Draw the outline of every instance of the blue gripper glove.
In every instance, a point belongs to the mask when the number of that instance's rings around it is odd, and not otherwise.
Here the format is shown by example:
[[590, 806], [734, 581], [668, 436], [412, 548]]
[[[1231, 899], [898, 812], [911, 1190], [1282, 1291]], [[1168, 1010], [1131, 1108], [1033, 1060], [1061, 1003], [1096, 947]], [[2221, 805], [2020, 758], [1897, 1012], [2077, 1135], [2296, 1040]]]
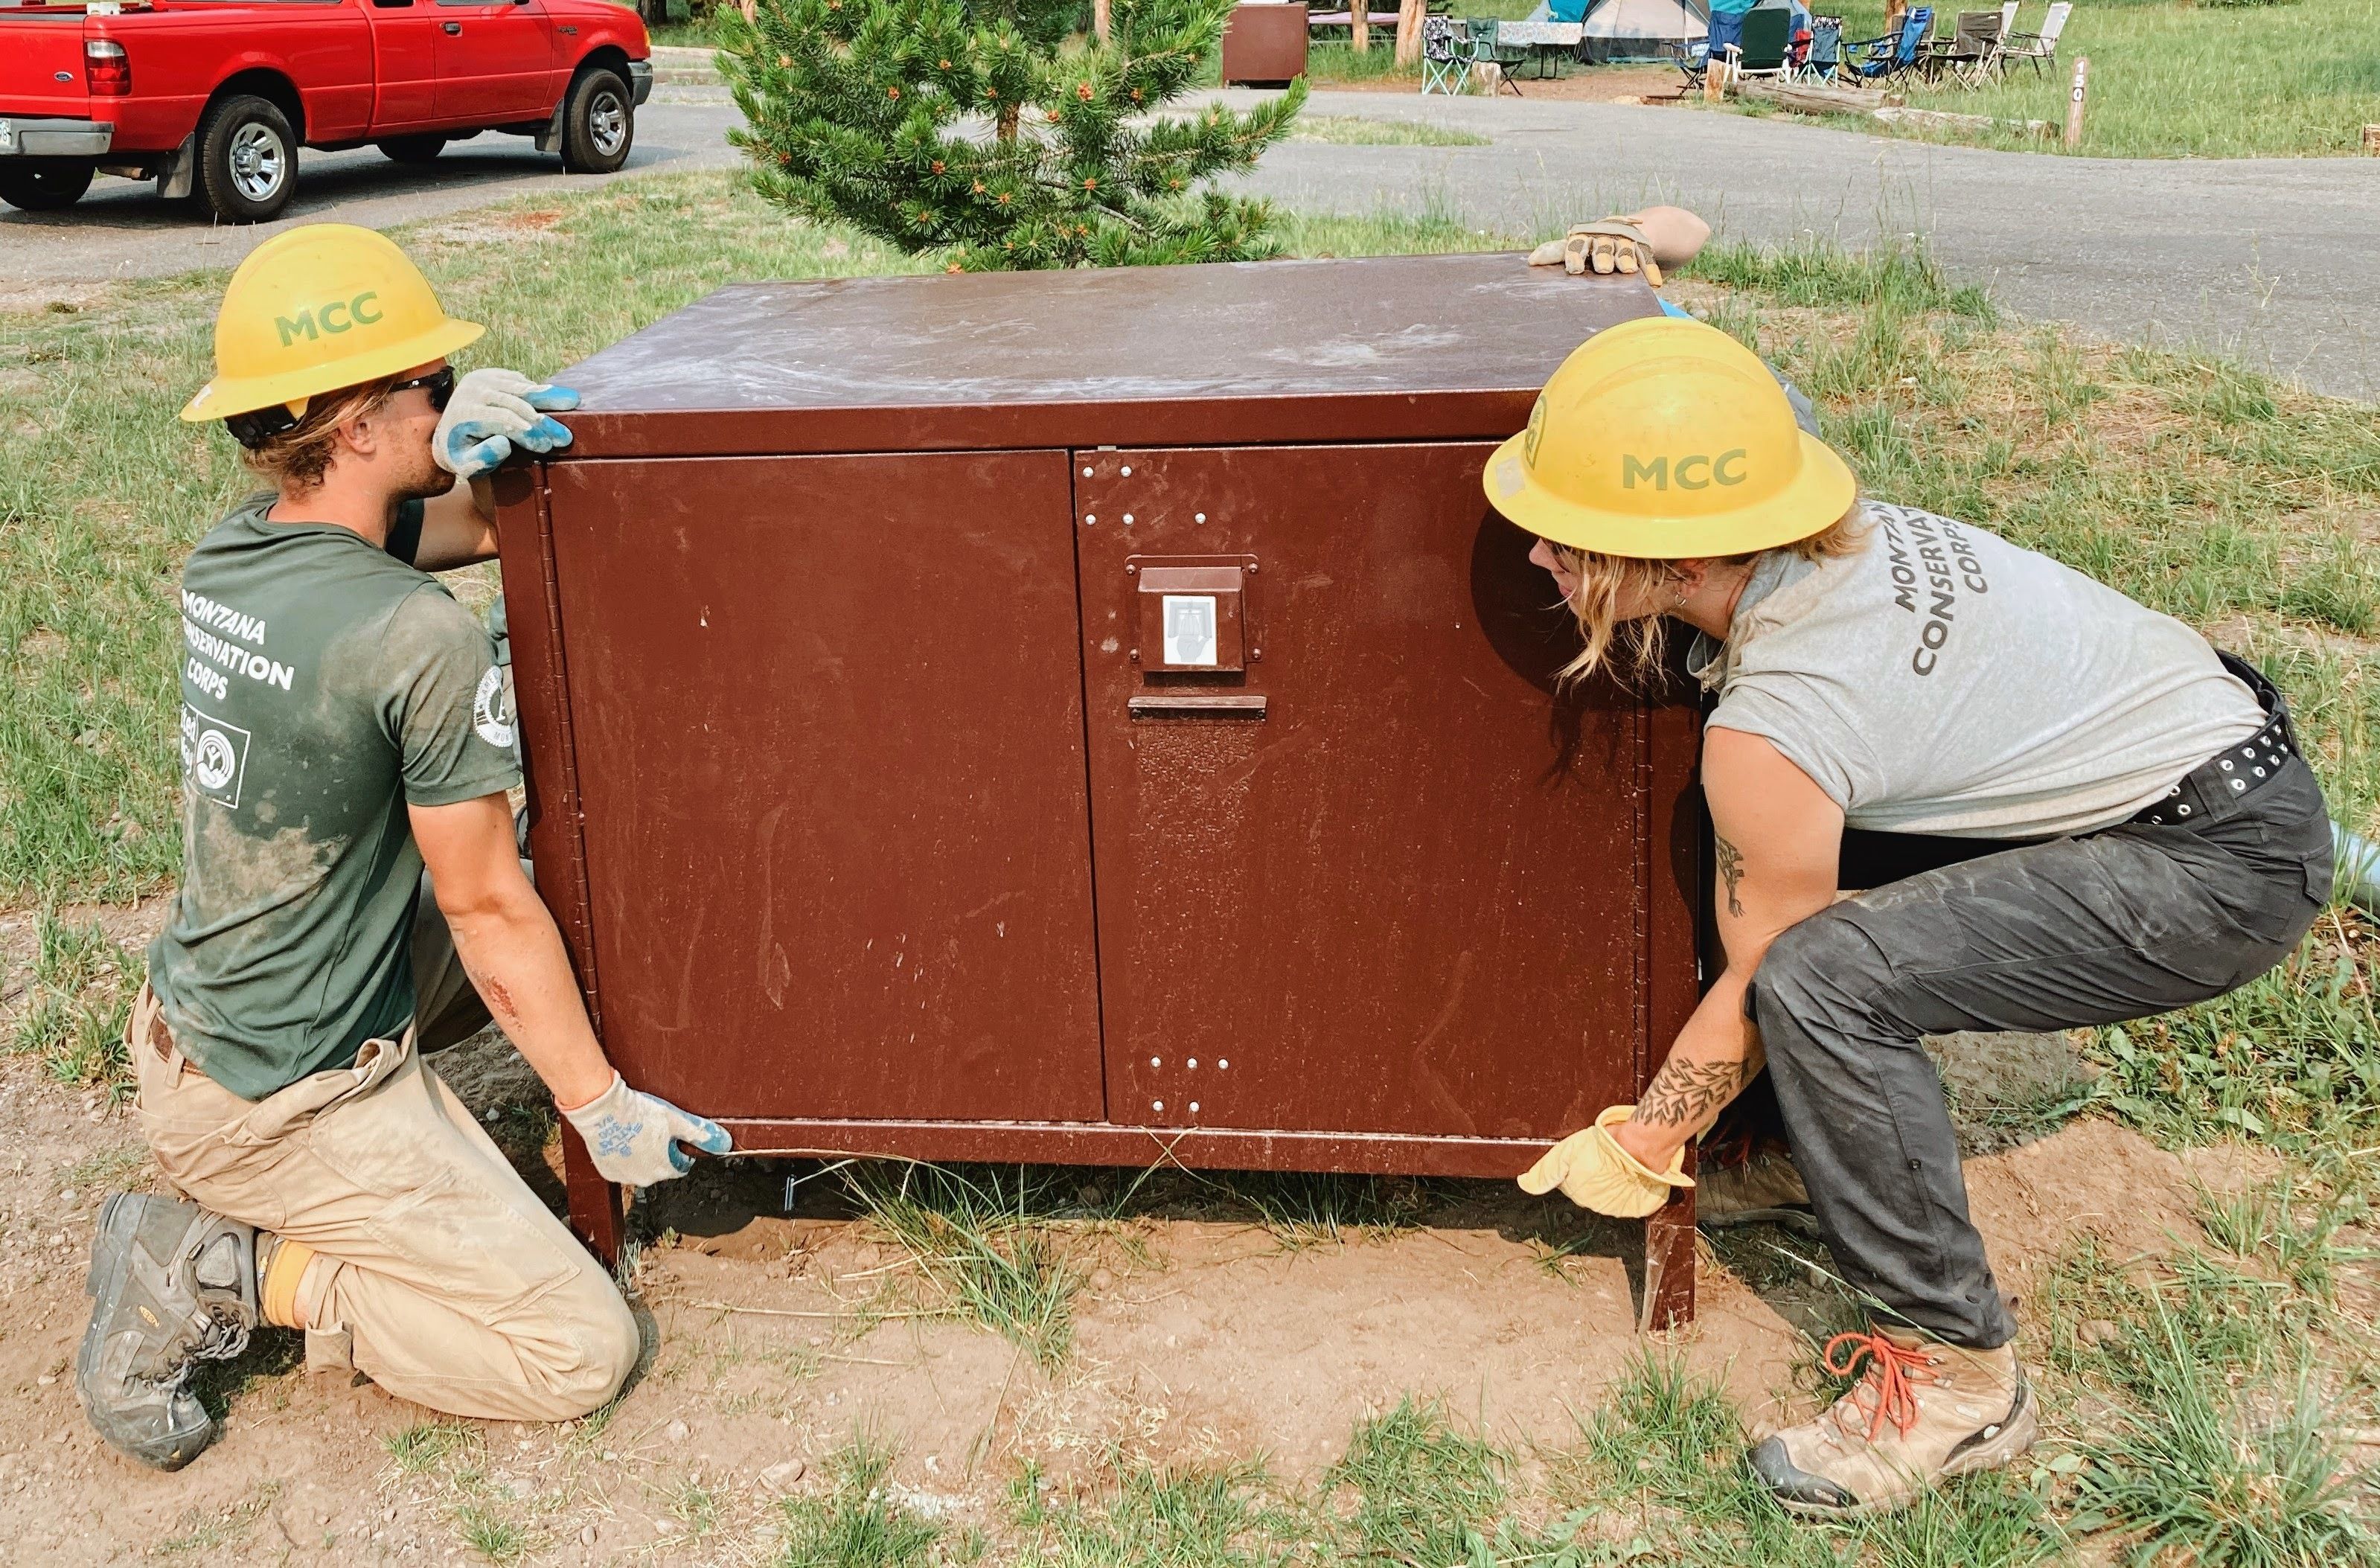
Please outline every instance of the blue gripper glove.
[[686, 1112], [660, 1098], [631, 1089], [616, 1072], [611, 1088], [588, 1104], [563, 1112], [581, 1136], [599, 1173], [610, 1183], [641, 1187], [682, 1175], [691, 1168], [692, 1159], [676, 1146], [682, 1141], [707, 1154], [722, 1155], [731, 1151], [733, 1142], [727, 1131], [711, 1121]]
[[511, 370], [482, 368], [459, 379], [432, 436], [433, 456], [440, 467], [464, 480], [492, 471], [516, 448], [544, 453], [570, 444], [572, 433], [550, 414], [577, 408], [579, 396], [568, 388], [536, 383]]

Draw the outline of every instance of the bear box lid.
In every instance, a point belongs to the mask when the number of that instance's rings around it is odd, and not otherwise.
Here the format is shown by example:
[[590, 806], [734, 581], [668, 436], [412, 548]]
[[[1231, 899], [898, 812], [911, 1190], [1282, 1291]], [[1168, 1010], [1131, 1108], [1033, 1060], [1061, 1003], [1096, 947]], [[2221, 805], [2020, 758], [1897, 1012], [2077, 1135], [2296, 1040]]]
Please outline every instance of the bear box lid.
[[1536, 392], [1568, 354], [1597, 330], [1659, 310], [1641, 277], [1573, 277], [1512, 253], [1468, 254], [759, 283], [726, 286], [553, 376], [583, 395], [564, 461], [582, 458], [1503, 438], [1523, 426]]

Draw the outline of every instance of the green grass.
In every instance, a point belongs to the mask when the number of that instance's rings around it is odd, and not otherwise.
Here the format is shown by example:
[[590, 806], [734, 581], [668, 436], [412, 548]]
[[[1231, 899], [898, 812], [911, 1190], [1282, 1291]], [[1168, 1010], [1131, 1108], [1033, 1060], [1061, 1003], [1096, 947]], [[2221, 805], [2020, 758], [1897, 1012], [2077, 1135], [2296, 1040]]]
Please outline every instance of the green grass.
[[517, 1522], [504, 1517], [480, 1505], [466, 1503], [454, 1509], [457, 1533], [463, 1543], [484, 1561], [499, 1564], [516, 1563], [528, 1555], [533, 1545], [528, 1531]]
[[964, 1536], [953, 1541], [942, 1524], [922, 1517], [889, 1493], [886, 1481], [895, 1454], [891, 1447], [870, 1438], [857, 1435], [829, 1458], [827, 1468], [832, 1485], [824, 1496], [786, 1498], [780, 1502], [783, 1522], [775, 1562], [778, 1568], [917, 1568], [929, 1562], [973, 1561], [980, 1547]]
[[1076, 1491], [1059, 1492], [1032, 1462], [1022, 1467], [1007, 1495], [1007, 1556], [1021, 1568], [1166, 1568], [1178, 1564], [1212, 1568], [1270, 1568], [1307, 1560], [1300, 1551], [1311, 1530], [1297, 1503], [1257, 1460], [1216, 1469], [1156, 1466], [1143, 1461], [1125, 1466], [1111, 1485], [1088, 1495]]
[[[2296, 0], [2276, 5], [2219, 6], [2179, 0], [2080, 0], [2060, 43], [2058, 66], [2040, 73], [2021, 64], [2000, 83], [1973, 92], [1952, 86], [1912, 89], [1911, 105], [2010, 120], [2045, 119], [2062, 128], [2072, 60], [2086, 54], [2092, 62], [2082, 154], [2125, 157], [2337, 155], [2361, 152], [2361, 126], [2380, 121], [2380, 0]], [[1852, 0], [1841, 8], [1847, 39], [1877, 36], [1884, 30], [1882, 0]], [[2033, 151], [2064, 151], [2057, 138], [2045, 143], [2010, 131], [1982, 136], [1986, 143]], [[2046, 16], [2046, 0], [2024, 0], [2017, 27], [2034, 30]], [[1960, 5], [1937, 5], [1936, 36], [1949, 37]]]
[[37, 915], [34, 966], [24, 984], [25, 1006], [5, 1045], [9, 1052], [36, 1057], [55, 1082], [104, 1088], [115, 1100], [130, 1094], [133, 1081], [122, 1037], [142, 975], [142, 958], [115, 942], [98, 921], [70, 922], [45, 908]]
[[1486, 146], [1492, 141], [1487, 137], [1422, 120], [1373, 118], [1304, 114], [1293, 122], [1288, 140], [1349, 145], [1428, 146]]
[[1057, 1187], [1074, 1185], [1067, 1173], [1048, 1167], [957, 1169], [904, 1162], [861, 1161], [840, 1172], [856, 1205], [887, 1236], [904, 1247], [958, 1312], [1009, 1338], [1046, 1368], [1063, 1363], [1072, 1345], [1073, 1302], [1083, 1273], [1066, 1255], [1062, 1239], [1038, 1219], [1058, 1201]]

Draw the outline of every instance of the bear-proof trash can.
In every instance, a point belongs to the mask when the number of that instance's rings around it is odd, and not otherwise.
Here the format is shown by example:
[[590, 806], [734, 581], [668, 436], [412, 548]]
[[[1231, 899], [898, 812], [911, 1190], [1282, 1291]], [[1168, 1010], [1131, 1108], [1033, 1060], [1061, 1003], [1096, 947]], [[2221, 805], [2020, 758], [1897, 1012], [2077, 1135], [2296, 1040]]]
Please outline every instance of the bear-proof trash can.
[[[1485, 504], [1479, 473], [1565, 355], [1597, 330], [1658, 309], [1640, 279], [1572, 278], [1509, 254], [752, 284], [723, 288], [555, 377], [583, 393], [572, 447], [499, 483], [504, 584], [530, 777], [532, 857], [607, 1051], [630, 1081], [727, 1124], [745, 1151], [1511, 1177], [1609, 1103], [1632, 1100], [1695, 1003], [1703, 829], [1691, 793], [1698, 713], [1689, 696], [1558, 683], [1578, 636], [1523, 534]], [[1647, 1319], [1665, 1324], [1692, 1313], [1692, 1195], [1682, 1193], [1648, 1232]], [[617, 1200], [565, 1136], [575, 1222], [601, 1251], [616, 1245]]]

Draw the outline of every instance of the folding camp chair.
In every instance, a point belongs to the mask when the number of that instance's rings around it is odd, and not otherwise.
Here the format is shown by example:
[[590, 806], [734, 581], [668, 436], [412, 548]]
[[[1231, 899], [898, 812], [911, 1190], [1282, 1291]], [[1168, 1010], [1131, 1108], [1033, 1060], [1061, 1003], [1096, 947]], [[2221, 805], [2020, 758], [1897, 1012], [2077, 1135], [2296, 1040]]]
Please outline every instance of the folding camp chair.
[[1919, 71], [1930, 81], [1939, 81], [1946, 77], [1970, 88], [1981, 85], [1981, 73], [1998, 46], [2005, 17], [1999, 11], [1964, 11], [1958, 13], [1951, 40], [1937, 43], [1918, 59]]
[[1499, 36], [1500, 21], [1495, 18], [1468, 18], [1464, 24], [1468, 32], [1470, 62], [1474, 65], [1493, 63], [1500, 67], [1500, 83], [1517, 96], [1523, 96], [1511, 73], [1512, 66], [1525, 62], [1529, 51], [1519, 47], [1507, 47], [1501, 43]]
[[1466, 91], [1470, 63], [1467, 36], [1461, 22], [1446, 16], [1429, 15], [1423, 18], [1422, 31], [1423, 94], [1436, 92], [1459, 96]]
[[1733, 50], [1728, 66], [1732, 79], [1739, 81], [1755, 78], [1781, 78], [1787, 74], [1787, 57], [1790, 45], [1791, 12], [1787, 5], [1763, 5], [1745, 14], [1741, 43]]
[[1908, 10], [1897, 33], [1844, 43], [1844, 73], [1859, 79], [1872, 81], [1888, 80], [1909, 73], [1916, 67], [1932, 25], [1934, 11], [1930, 6], [1919, 6]]
[[1811, 40], [1807, 56], [1794, 75], [1795, 79], [1823, 84], [1835, 74], [1841, 62], [1841, 18], [1834, 17], [1814, 17], [1812, 20]]
[[2000, 9], [1998, 28], [1983, 57], [1969, 70], [1964, 79], [1971, 87], [1980, 87], [1998, 79], [2004, 74], [2006, 52], [2012, 37], [2021, 0], [2005, 0]]
[[2044, 73], [2045, 66], [2056, 66], [2058, 43], [2073, 7], [2070, 0], [2058, 0], [2049, 6], [2042, 29], [2038, 33], [2014, 32], [2007, 34], [2002, 54], [2002, 64], [2014, 60], [2030, 60], [2039, 76]]

